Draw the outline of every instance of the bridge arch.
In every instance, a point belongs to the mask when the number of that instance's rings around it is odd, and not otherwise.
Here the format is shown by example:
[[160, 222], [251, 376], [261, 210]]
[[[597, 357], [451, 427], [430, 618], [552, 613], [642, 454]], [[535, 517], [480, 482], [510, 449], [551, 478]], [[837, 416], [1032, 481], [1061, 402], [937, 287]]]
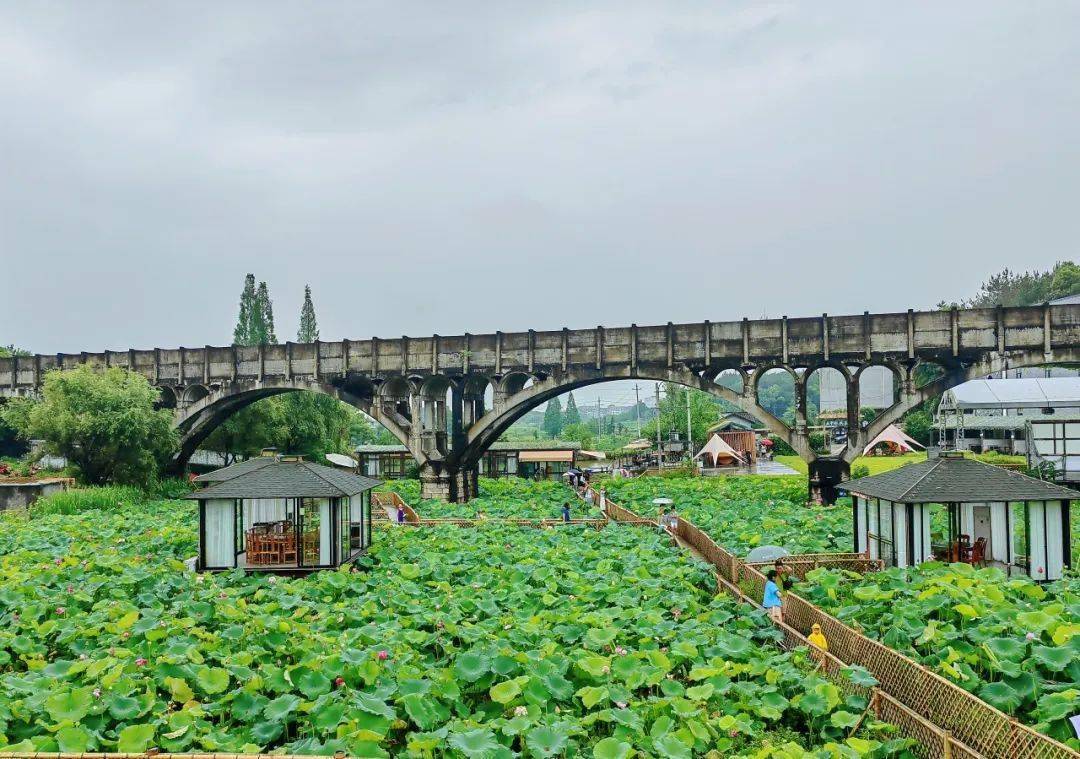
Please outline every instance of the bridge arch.
[[[316, 392], [332, 397], [361, 411], [388, 429], [396, 438], [409, 447], [414, 456], [421, 460], [423, 453], [411, 445], [407, 431], [391, 416], [382, 412], [372, 398], [355, 395], [343, 387], [301, 378], [267, 380], [262, 382], [243, 382], [227, 383], [211, 390], [199, 385], [206, 393], [194, 392], [196, 399], [177, 412], [176, 425], [181, 437], [180, 449], [173, 461], [173, 468], [178, 471], [183, 469], [194, 452], [216, 428], [234, 414], [259, 400], [291, 392]], [[186, 389], [182, 396], [189, 397]]]
[[530, 411], [558, 396], [588, 386], [616, 380], [639, 380], [675, 383], [689, 388], [703, 391], [725, 400], [762, 421], [773, 432], [790, 444], [804, 458], [811, 461], [816, 455], [797, 438], [792, 435], [792, 430], [779, 419], [758, 405], [747, 394], [740, 394], [713, 381], [711, 375], [703, 376], [687, 368], [653, 369], [641, 367], [636, 371], [627, 369], [614, 373], [610, 370], [581, 369], [570, 372], [555, 372], [543, 378], [534, 378], [534, 383], [506, 397], [501, 409], [497, 408], [480, 419], [466, 431], [464, 448], [457, 454], [456, 463], [459, 468], [472, 468], [483, 454], [511, 425]]

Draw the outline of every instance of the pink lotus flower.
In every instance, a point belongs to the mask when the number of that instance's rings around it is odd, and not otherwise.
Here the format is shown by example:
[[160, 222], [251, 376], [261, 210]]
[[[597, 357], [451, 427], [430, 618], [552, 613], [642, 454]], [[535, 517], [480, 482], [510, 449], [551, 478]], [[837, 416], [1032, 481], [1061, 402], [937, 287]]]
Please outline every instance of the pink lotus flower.
[[71, 595], [74, 591], [74, 590], [73, 586], [69, 584], [66, 588], [66, 592]]
[[135, 662], [136, 666], [141, 667], [145, 666], [148, 662], [149, 661], [145, 658], [139, 657], [141, 658], [137, 658]]
[[65, 607], [57, 607], [55, 611], [56, 611], [56, 614], [61, 615], [65, 614], [66, 610]]
[[623, 656], [627, 654], [627, 650], [623, 647], [618, 645], [615, 649], [615, 653], [618, 655]]
[[610, 668], [608, 665], [604, 665], [601, 670], [602, 674], [607, 674], [610, 672]]
[[389, 657], [389, 653], [385, 650], [380, 650], [377, 654], [377, 658], [381, 661], [386, 661]]
[[1029, 641], [1034, 641], [1037, 637], [1035, 633], [1033, 632], [1028, 632], [1026, 635], [1026, 639]]
[[514, 710], [515, 716], [522, 717], [527, 716], [528, 712], [527, 707], [523, 706], [517, 706]]
[[619, 701], [621, 702], [616, 702], [616, 706], [620, 709], [625, 709], [627, 706], [626, 702], [623, 702]]
[[738, 730], [733, 729], [729, 731], [729, 737], [734, 738], [738, 736]]
[[344, 678], [339, 676], [335, 680], [335, 686], [339, 688], [344, 686], [345, 682]]
[[96, 698], [100, 698], [102, 694], [101, 690], [99, 688], [95, 688], [93, 691], [93, 696]]

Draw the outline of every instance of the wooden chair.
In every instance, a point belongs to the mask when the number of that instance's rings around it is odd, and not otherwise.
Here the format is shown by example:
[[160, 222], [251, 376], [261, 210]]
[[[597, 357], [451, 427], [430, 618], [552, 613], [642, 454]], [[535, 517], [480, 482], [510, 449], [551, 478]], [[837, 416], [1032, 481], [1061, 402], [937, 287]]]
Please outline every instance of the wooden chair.
[[979, 537], [976, 541], [970, 552], [969, 563], [975, 565], [982, 567], [986, 566], [985, 555], [986, 541], [986, 537]]
[[252, 537], [252, 549], [248, 556], [248, 563], [254, 565], [266, 565], [276, 563], [276, 552], [274, 548], [272, 539], [268, 536], [255, 533]]
[[297, 564], [297, 551], [295, 534], [285, 534], [280, 541], [280, 563], [285, 564]]

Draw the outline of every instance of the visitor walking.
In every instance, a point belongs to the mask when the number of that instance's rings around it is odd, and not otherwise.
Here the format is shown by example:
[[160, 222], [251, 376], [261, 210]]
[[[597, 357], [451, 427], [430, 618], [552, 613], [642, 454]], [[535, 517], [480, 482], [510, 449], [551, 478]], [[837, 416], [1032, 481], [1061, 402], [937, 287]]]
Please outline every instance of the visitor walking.
[[398, 524], [403, 524], [405, 521], [405, 512], [403, 507], [400, 503], [397, 507], [396, 516], [396, 520]]
[[571, 517], [570, 516], [570, 506], [569, 502], [565, 502], [562, 508], [562, 520], [565, 522], [569, 522]]
[[828, 644], [826, 639], [822, 633], [820, 624], [814, 623], [810, 634], [808, 637], [808, 641], [822, 651], [828, 651]]
[[780, 590], [776, 582], [777, 578], [777, 574], [776, 570], [769, 570], [766, 575], [767, 579], [764, 589], [764, 593], [762, 605], [766, 610], [771, 620], [777, 623], [782, 622], [782, 603]]

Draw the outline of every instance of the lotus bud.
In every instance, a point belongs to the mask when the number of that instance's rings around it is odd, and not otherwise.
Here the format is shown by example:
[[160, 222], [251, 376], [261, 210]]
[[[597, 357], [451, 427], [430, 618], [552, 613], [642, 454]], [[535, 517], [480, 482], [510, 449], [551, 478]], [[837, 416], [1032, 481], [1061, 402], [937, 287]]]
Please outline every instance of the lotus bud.
[[377, 658], [381, 661], [386, 661], [389, 657], [389, 653], [385, 650], [380, 650], [377, 654]]

